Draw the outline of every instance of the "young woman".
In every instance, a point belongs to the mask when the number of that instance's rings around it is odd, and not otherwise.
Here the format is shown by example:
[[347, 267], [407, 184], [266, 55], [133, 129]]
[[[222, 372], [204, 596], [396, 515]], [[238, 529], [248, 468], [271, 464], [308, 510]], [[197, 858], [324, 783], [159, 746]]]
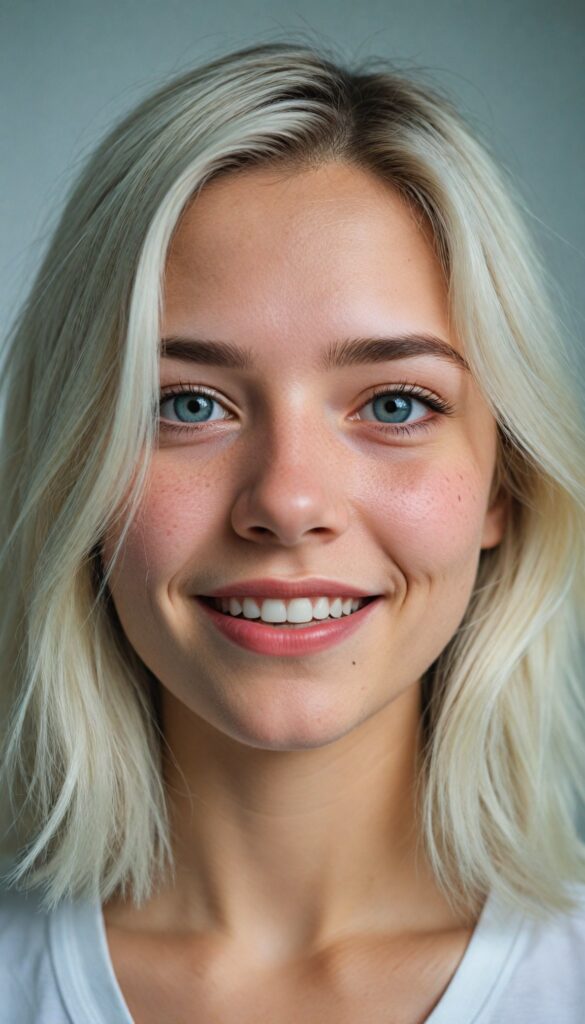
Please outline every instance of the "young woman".
[[334, 1022], [384, 1024], [578, 1024], [585, 1008], [585, 861], [575, 822], [582, 769], [579, 686], [584, 540], [583, 426], [568, 353], [551, 312], [534, 250], [502, 176], [448, 103], [420, 81], [377, 66], [350, 72], [313, 49], [280, 44], [240, 50], [175, 80], [135, 110], [97, 149], [75, 188], [6, 350], [2, 478], [1, 630], [5, 873], [0, 910], [1, 1024]]

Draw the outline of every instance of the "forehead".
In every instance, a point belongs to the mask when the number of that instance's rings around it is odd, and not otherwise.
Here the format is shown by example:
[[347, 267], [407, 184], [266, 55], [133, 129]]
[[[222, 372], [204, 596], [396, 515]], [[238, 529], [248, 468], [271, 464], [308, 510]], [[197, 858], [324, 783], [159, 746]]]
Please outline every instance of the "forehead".
[[447, 288], [428, 228], [421, 215], [391, 186], [364, 169], [333, 163], [306, 170], [284, 171], [264, 168], [232, 173], [205, 186], [185, 210], [173, 238], [166, 264], [163, 334], [206, 333], [244, 337], [258, 346], [269, 339], [299, 344], [300, 339], [333, 341], [339, 336], [415, 331], [437, 334], [448, 332]]

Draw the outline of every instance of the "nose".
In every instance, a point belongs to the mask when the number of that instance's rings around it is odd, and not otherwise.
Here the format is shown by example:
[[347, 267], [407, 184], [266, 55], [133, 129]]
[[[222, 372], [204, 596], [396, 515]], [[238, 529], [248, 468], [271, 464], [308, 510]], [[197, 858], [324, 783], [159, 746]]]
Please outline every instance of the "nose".
[[291, 412], [284, 426], [274, 427], [264, 435], [267, 439], [260, 451], [258, 444], [251, 456], [244, 486], [240, 489], [232, 508], [231, 521], [233, 529], [239, 536], [257, 543], [293, 547], [311, 540], [327, 542], [341, 535], [347, 528], [349, 517], [346, 486], [348, 476], [340, 462], [340, 456], [333, 453], [331, 443], [319, 438], [318, 433], [297, 410], [297, 416]]

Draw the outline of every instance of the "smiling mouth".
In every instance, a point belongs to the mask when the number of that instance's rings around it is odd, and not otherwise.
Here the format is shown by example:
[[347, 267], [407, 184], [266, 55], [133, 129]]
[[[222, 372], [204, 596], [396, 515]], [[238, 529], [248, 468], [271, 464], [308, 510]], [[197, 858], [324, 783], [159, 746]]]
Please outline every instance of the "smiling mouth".
[[[310, 618], [306, 617], [304, 622], [288, 622], [283, 620], [283, 615], [287, 613], [286, 602], [267, 599], [265, 600], [205, 597], [200, 595], [199, 600], [227, 618], [235, 618], [240, 621], [252, 623], [256, 626], [263, 626], [270, 630], [301, 630], [330, 623], [337, 622], [342, 618], [347, 618], [377, 599], [378, 595], [360, 598], [313, 598]], [[269, 622], [270, 618], [276, 618], [281, 621]], [[307, 616], [309, 612], [307, 608], [303, 613]]]

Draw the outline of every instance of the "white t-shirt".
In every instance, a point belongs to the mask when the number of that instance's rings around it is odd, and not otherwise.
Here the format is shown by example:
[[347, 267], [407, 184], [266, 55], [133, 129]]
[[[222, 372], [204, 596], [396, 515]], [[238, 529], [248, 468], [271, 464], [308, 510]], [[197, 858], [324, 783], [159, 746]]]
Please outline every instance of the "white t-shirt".
[[[501, 906], [493, 895], [489, 896], [458, 969], [425, 1024], [585, 1024], [585, 885], [574, 888], [580, 903], [577, 913], [557, 916], [546, 923], [535, 923], [520, 913]], [[0, 890], [0, 1024], [133, 1024], [110, 960], [100, 902], [63, 902], [50, 914], [40, 910], [36, 895]]]

